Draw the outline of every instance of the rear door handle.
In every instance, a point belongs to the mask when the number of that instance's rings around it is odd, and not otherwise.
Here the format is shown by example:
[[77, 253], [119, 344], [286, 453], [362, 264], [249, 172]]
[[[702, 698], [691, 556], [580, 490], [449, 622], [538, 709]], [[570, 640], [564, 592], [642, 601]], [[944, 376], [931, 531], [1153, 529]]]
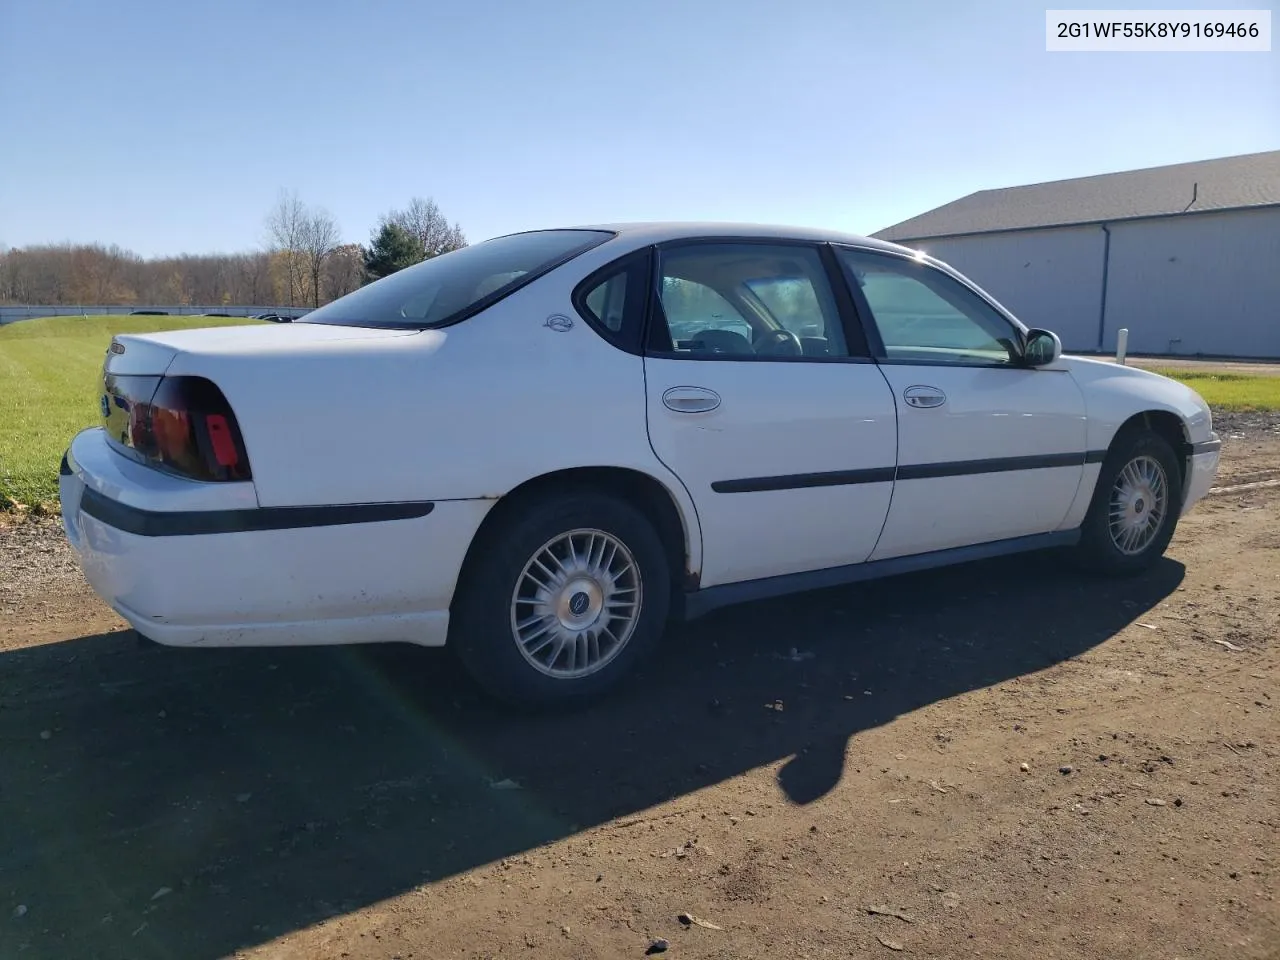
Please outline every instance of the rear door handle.
[[680, 386], [667, 389], [662, 396], [663, 405], [674, 412], [683, 413], [703, 413], [713, 411], [720, 406], [721, 398], [716, 392], [707, 388], [692, 386]]
[[910, 406], [918, 408], [933, 408], [943, 405], [946, 401], [946, 396], [941, 390], [933, 386], [921, 385], [913, 385], [904, 390], [904, 400]]

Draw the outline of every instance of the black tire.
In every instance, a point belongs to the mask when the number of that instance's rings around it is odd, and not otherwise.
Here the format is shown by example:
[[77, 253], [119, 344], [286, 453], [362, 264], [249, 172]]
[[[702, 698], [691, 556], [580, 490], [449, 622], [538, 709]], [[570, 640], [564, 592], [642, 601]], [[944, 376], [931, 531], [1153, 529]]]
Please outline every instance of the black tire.
[[[1152, 431], [1137, 428], [1126, 430], [1115, 438], [1102, 464], [1093, 498], [1081, 528], [1081, 540], [1073, 555], [1078, 565], [1087, 571], [1109, 576], [1132, 576], [1148, 570], [1164, 553], [1175, 531], [1182, 505], [1182, 473], [1177, 456], [1167, 440]], [[1110, 520], [1112, 494], [1125, 467], [1143, 457], [1153, 459], [1162, 468], [1167, 486], [1165, 511], [1153, 538], [1139, 552], [1127, 553], [1120, 549], [1112, 535]]]
[[[449, 643], [470, 675], [491, 695], [514, 706], [532, 707], [579, 705], [597, 698], [624, 678], [656, 645], [665, 628], [672, 588], [668, 556], [653, 526], [635, 507], [620, 499], [586, 488], [541, 496], [510, 508], [511, 512], [472, 549], [453, 607]], [[529, 662], [516, 639], [511, 610], [517, 582], [534, 556], [553, 539], [576, 530], [598, 530], [620, 541], [629, 552], [640, 577], [640, 609], [630, 634], [608, 662], [586, 676], [568, 678], [548, 675]]]

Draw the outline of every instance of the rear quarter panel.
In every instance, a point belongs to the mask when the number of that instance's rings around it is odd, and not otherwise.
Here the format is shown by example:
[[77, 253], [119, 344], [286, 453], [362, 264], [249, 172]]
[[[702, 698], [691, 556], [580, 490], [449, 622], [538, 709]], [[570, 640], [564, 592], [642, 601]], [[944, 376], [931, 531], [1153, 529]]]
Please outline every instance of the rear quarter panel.
[[[292, 354], [179, 355], [168, 372], [207, 375], [223, 389], [240, 423], [259, 501], [264, 506], [500, 498], [523, 482], [561, 469], [602, 466], [632, 469], [652, 476], [667, 488], [684, 518], [691, 562], [701, 554], [694, 509], [679, 480], [655, 458], [647, 440], [643, 361], [608, 344], [572, 308], [570, 297], [574, 282], [610, 257], [595, 256], [574, 270], [556, 270], [477, 316], [453, 326], [392, 339], [311, 344]], [[573, 327], [560, 333], [544, 324], [553, 313], [572, 318]]]

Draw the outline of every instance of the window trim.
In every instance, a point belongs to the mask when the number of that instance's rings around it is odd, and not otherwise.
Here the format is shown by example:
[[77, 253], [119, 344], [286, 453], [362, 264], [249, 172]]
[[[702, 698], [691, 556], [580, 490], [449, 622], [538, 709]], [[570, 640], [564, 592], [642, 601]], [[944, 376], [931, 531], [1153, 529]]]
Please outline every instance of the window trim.
[[[576, 312], [591, 329], [614, 347], [631, 355], [642, 356], [646, 324], [652, 292], [648, 281], [652, 272], [653, 246], [646, 246], [621, 255], [593, 271], [575, 285], [571, 293], [571, 302]], [[594, 289], [614, 275], [623, 271], [628, 271], [628, 286], [625, 292], [622, 328], [615, 333], [598, 320], [586, 304], [586, 299]], [[630, 283], [630, 271], [635, 272], [638, 281], [634, 285]]]
[[[842, 283], [856, 307], [856, 311], [876, 362], [880, 365], [1024, 370], [1035, 369], [1024, 360], [1028, 329], [1025, 325], [966, 277], [944, 264], [921, 255], [866, 247], [844, 243], [831, 243], [832, 255]], [[1010, 325], [1020, 355], [1007, 363], [991, 363], [976, 361], [915, 359], [889, 357], [869, 303], [840, 252], [846, 252], [862, 256], [903, 261], [926, 271], [933, 271], [954, 281], [968, 291]]]
[[[843, 281], [838, 282], [832, 272], [840, 267], [828, 243], [821, 241], [761, 236], [710, 235], [683, 237], [660, 242], [652, 247], [648, 303], [642, 340], [644, 356], [659, 359], [704, 362], [867, 364], [876, 362]], [[821, 278], [827, 283], [836, 311], [836, 320], [840, 325], [848, 355], [833, 357], [727, 354], [686, 354], [664, 349], [654, 342], [658, 329], [666, 330], [669, 339], [669, 325], [661, 302], [662, 262], [664, 251], [694, 246], [721, 246], [725, 245], [750, 245], [780, 247], [800, 247], [813, 251], [818, 257]]]
[[485, 311], [529, 285], [583, 255], [617, 238], [618, 231], [593, 228], [547, 228], [522, 231], [491, 238], [473, 246], [479, 247], [488, 242], [535, 233], [582, 233], [597, 234], [599, 238], [583, 242], [561, 256], [554, 259], [485, 295], [466, 307], [432, 323], [423, 323], [419, 321], [385, 322], [375, 324], [344, 320], [306, 319], [311, 315], [343, 299], [339, 298], [296, 319], [295, 322], [380, 329], [414, 330], [418, 331], [444, 329], [466, 321]]

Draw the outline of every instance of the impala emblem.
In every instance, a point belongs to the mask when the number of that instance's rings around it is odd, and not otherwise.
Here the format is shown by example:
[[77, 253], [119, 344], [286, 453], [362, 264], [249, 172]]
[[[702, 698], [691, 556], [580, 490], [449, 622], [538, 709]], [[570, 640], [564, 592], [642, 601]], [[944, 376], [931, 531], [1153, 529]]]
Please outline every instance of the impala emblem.
[[560, 333], [566, 332], [572, 328], [574, 324], [572, 319], [564, 315], [556, 314], [548, 317], [544, 323], [543, 326]]

